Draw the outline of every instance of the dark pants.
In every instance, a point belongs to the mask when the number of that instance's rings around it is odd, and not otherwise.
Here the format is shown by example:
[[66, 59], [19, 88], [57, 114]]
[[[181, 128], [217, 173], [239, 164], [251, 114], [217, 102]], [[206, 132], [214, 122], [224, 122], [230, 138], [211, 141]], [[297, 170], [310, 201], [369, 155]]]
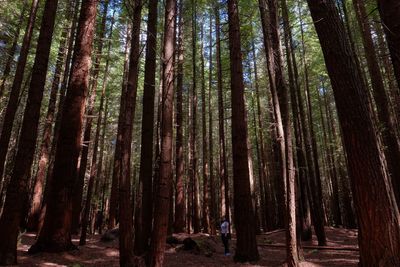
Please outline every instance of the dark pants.
[[227, 236], [227, 234], [221, 234], [221, 238], [225, 249], [225, 254], [229, 253], [229, 240]]

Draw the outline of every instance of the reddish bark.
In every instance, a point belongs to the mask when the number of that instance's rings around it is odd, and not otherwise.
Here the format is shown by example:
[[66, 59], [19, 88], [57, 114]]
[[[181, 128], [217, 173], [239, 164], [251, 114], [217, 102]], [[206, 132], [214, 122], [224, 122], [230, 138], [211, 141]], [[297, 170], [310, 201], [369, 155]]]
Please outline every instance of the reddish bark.
[[236, 0], [228, 0], [229, 41], [229, 45], [231, 65], [231, 82], [232, 128], [233, 175], [234, 197], [234, 202], [235, 212], [234, 216], [237, 239], [237, 247], [234, 258], [238, 262], [255, 261], [259, 259], [255, 231], [254, 211], [252, 205], [250, 187], [248, 159], [247, 136], [247, 129], [244, 96], [244, 89], [242, 60], [240, 30], [238, 4]]
[[174, 62], [175, 30], [176, 0], [167, 0], [165, 8], [164, 38], [163, 49], [163, 77], [162, 111], [161, 142], [161, 149], [160, 174], [158, 183], [158, 187], [155, 204], [154, 225], [151, 242], [150, 267], [159, 267], [163, 266], [164, 259], [165, 243], [167, 232], [170, 192], [172, 180], [172, 161], [173, 113], [174, 79], [174, 69], [173, 60]]
[[81, 147], [81, 142], [82, 125], [86, 95], [87, 95], [89, 83], [89, 70], [91, 63], [90, 55], [92, 51], [92, 45], [94, 34], [97, 0], [84, 0], [82, 3], [78, 26], [73, 58], [70, 78], [66, 97], [62, 113], [59, 137], [57, 145], [54, 166], [49, 193], [43, 227], [40, 232], [37, 241], [29, 250], [32, 253], [43, 251], [63, 251], [75, 248], [71, 241], [72, 192], [77, 173], [77, 165]]

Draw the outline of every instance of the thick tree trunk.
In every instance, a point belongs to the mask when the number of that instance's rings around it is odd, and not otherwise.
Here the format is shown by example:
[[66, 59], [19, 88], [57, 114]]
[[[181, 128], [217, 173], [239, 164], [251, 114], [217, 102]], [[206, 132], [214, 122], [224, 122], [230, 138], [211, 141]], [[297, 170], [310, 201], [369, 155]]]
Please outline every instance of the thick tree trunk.
[[343, 25], [333, 0], [325, 1], [307, 0], [313, 18], [316, 30], [318, 34], [335, 97], [340, 122], [343, 132], [344, 143], [347, 153], [351, 180], [359, 226], [360, 265], [365, 266], [396, 266], [400, 264], [400, 230], [399, 213], [389, 179], [384, 167], [385, 163], [382, 159], [374, 129], [367, 97], [366, 88], [359, 70], [354, 59], [354, 55]]
[[46, 79], [47, 70], [54, 27], [58, 1], [47, 0], [45, 4], [34, 62], [32, 72], [28, 94], [28, 100], [24, 112], [24, 116], [22, 124], [21, 133], [18, 144], [18, 151], [16, 155], [15, 162], [9, 186], [8, 185], [4, 209], [0, 221], [0, 234], [2, 237], [2, 242], [0, 246], [0, 264], [4, 265], [15, 264], [17, 260], [16, 255], [17, 240], [19, 232], [20, 221], [24, 219], [24, 213], [28, 200], [29, 179], [31, 175], [31, 171], [35, 150], [41, 106]]
[[2, 129], [0, 137], [0, 181], [2, 181], [5, 164], [6, 157], [7, 153], [13, 126], [15, 115], [18, 107], [19, 97], [24, 76], [24, 73], [28, 55], [34, 26], [38, 7], [38, 0], [32, 0], [32, 4], [31, 6], [30, 13], [21, 48], [13, 82], [9, 96], [9, 98], [3, 120]]
[[[49, 162], [52, 131], [52, 127], [53, 125], [57, 99], [57, 95], [65, 59], [68, 41], [68, 36], [69, 30], [66, 24], [61, 35], [61, 40], [58, 52], [56, 66], [50, 92], [49, 102], [43, 132], [42, 143], [40, 148], [38, 168], [35, 180], [32, 199], [27, 221], [27, 229], [31, 231], [37, 230], [40, 213], [41, 210], [42, 198], [45, 183], [46, 171]], [[67, 75], [65, 72], [63, 75]]]
[[167, 232], [170, 192], [172, 180], [172, 162], [173, 114], [174, 78], [174, 67], [173, 63], [174, 59], [175, 33], [176, 0], [167, 0], [165, 8], [164, 40], [163, 47], [163, 73], [162, 77], [163, 81], [162, 100], [161, 148], [160, 173], [157, 194], [155, 201], [154, 228], [152, 233], [151, 246], [150, 262], [149, 266], [154, 267], [159, 267], [163, 266], [164, 258], [165, 243]]
[[233, 167], [234, 202], [235, 212], [234, 216], [237, 238], [236, 248], [234, 259], [239, 262], [254, 261], [259, 259], [254, 225], [255, 221], [254, 211], [252, 205], [250, 187], [248, 159], [247, 136], [247, 130], [244, 94], [243, 72], [241, 46], [239, 16], [238, 3], [234, 0], [228, 0], [229, 41], [231, 73], [232, 137]]
[[29, 250], [32, 253], [43, 251], [62, 251], [74, 248], [71, 239], [72, 191], [72, 187], [76, 179], [78, 158], [81, 148], [81, 142], [82, 124], [85, 105], [85, 100], [89, 85], [89, 69], [91, 64], [90, 55], [92, 51], [92, 45], [94, 34], [97, 0], [84, 0], [82, 3], [72, 64], [71, 74], [66, 97], [62, 113], [62, 117], [60, 125], [60, 133], [56, 150], [54, 166], [49, 193], [43, 227], [40, 232], [37, 241]]
[[58, 139], [63, 107], [65, 100], [65, 96], [68, 83], [70, 76], [71, 61], [73, 54], [73, 48], [75, 39], [76, 27], [78, 21], [79, 11], [80, 4], [75, 0], [71, 2], [70, 8], [71, 8], [68, 12], [69, 16], [73, 17], [72, 21], [70, 25], [68, 39], [69, 39], [68, 44], [66, 59], [64, 67], [64, 73], [62, 81], [59, 95], [60, 95], [57, 107], [57, 114], [55, 120], [53, 133], [53, 137], [51, 147], [49, 155], [49, 160], [46, 177], [46, 183], [43, 195], [40, 214], [39, 218], [38, 229], [39, 233], [43, 225], [46, 209], [46, 205], [48, 197], [50, 190], [51, 181], [53, 172], [55, 152]]
[[133, 243], [133, 219], [131, 200], [131, 148], [134, 117], [135, 113], [137, 90], [140, 53], [140, 29], [142, 6], [141, 0], [135, 2], [133, 13], [131, 40], [131, 47], [127, 80], [124, 105], [121, 104], [120, 113], [124, 113], [121, 118], [121, 124], [119, 121], [118, 137], [117, 142], [120, 142], [120, 155], [115, 154], [115, 158], [118, 158], [120, 169], [114, 169], [118, 178], [119, 184], [119, 222], [120, 236], [119, 240], [120, 262], [121, 266], [134, 266]]
[[140, 195], [137, 199], [141, 199], [141, 203], [137, 203], [135, 217], [135, 245], [134, 243], [135, 254], [140, 256], [149, 249], [149, 240], [151, 236], [153, 196], [152, 197], [153, 154], [154, 120], [155, 83], [156, 65], [157, 37], [157, 0], [152, 0], [148, 3], [149, 12], [148, 16], [146, 54], [144, 85], [142, 124], [142, 133], [140, 167], [139, 178], [139, 186], [138, 190]]
[[127, 35], [125, 45], [125, 50], [124, 71], [120, 101], [120, 110], [118, 120], [118, 129], [116, 139], [116, 143], [115, 147], [114, 158], [111, 187], [110, 198], [109, 220], [108, 225], [108, 229], [112, 229], [116, 226], [117, 222], [119, 208], [118, 205], [118, 200], [119, 176], [121, 165], [121, 135], [122, 123], [124, 114], [126, 97], [126, 87], [127, 75], [129, 59], [129, 44], [131, 40], [130, 26], [127, 26]]
[[91, 140], [92, 130], [92, 126], [94, 115], [94, 111], [97, 93], [98, 78], [100, 71], [100, 65], [102, 57], [103, 41], [106, 28], [108, 5], [109, 1], [105, 1], [104, 4], [102, 17], [98, 39], [98, 43], [94, 61], [91, 81], [90, 96], [88, 100], [86, 111], [86, 122], [83, 139], [82, 149], [80, 157], [79, 170], [74, 189], [73, 202], [72, 229], [72, 233], [77, 233], [79, 228], [82, 217], [82, 202], [84, 191], [84, 186], [89, 160], [89, 151]]

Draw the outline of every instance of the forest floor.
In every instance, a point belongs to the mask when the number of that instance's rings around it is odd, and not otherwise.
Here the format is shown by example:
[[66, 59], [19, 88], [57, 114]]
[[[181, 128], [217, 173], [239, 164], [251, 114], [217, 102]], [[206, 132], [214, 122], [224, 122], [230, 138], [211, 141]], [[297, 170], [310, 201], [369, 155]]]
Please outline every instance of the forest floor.
[[[233, 239], [230, 243], [232, 254], [226, 257], [223, 252], [223, 246], [219, 237], [212, 237], [204, 234], [190, 235], [199, 245], [200, 249], [192, 251], [184, 251], [181, 245], [167, 245], [165, 266], [169, 267], [204, 266], [216, 267], [227, 266], [280, 266], [284, 263], [286, 255], [285, 240], [285, 231], [275, 231], [257, 236], [260, 256], [260, 261], [253, 264], [236, 264], [232, 261], [235, 248], [235, 240]], [[18, 249], [18, 258], [19, 266], [38, 266], [42, 267], [49, 266], [57, 266], [80, 267], [86, 266], [107, 267], [119, 266], [119, 262], [118, 241], [102, 242], [99, 235], [90, 236], [86, 246], [81, 247], [77, 250], [58, 254], [44, 253], [33, 255], [28, 255], [27, 250], [35, 242], [35, 235], [28, 233], [22, 236]], [[313, 246], [317, 246], [315, 235], [312, 242], [303, 242], [304, 250], [304, 257], [307, 262], [303, 262], [302, 266], [331, 266], [344, 267], [357, 266], [359, 254], [357, 248], [357, 231], [338, 228], [333, 228], [327, 227], [326, 231], [328, 242], [327, 246], [331, 249], [318, 250]], [[182, 239], [189, 235], [176, 235], [177, 239]], [[78, 243], [78, 237], [74, 237], [73, 242]]]

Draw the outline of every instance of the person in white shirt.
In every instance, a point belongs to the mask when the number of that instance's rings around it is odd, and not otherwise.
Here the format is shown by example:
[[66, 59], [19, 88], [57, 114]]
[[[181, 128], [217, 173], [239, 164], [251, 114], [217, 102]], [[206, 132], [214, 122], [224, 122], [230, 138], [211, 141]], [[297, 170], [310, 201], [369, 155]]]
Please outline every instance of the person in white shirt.
[[221, 238], [224, 246], [225, 251], [225, 255], [228, 256], [230, 255], [229, 248], [230, 230], [230, 226], [229, 222], [226, 217], [224, 217], [221, 223], [220, 230], [221, 234]]

